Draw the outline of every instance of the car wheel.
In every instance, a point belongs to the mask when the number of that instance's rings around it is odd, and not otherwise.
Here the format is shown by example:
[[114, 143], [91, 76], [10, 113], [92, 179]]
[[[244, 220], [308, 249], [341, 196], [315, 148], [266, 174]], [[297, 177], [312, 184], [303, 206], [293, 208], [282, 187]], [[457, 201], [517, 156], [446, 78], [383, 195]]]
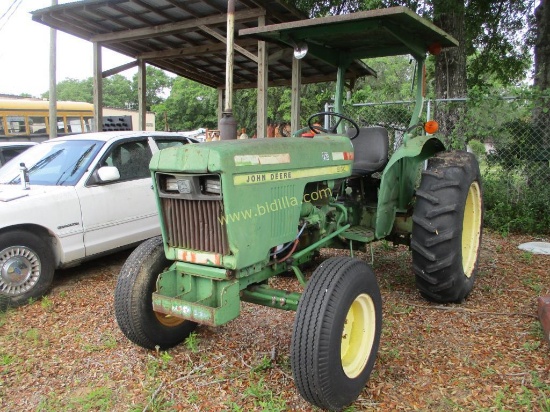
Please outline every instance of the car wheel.
[[44, 238], [36, 234], [21, 230], [17, 230], [4, 233], [0, 235], [0, 292], [7, 296], [11, 306], [17, 306], [27, 303], [29, 299], [39, 297], [46, 293], [52, 282], [55, 269], [53, 254]]
[[184, 341], [196, 327], [197, 323], [154, 311], [152, 305], [152, 295], [155, 290], [157, 277], [170, 266], [170, 261], [165, 258], [162, 237], [158, 236], [142, 243], [131, 253], [121, 270], [115, 290], [115, 314], [118, 325], [126, 337], [137, 345], [150, 349], [165, 349], [176, 345]]
[[295, 383], [301, 395], [309, 402], [324, 409], [339, 410], [356, 400], [359, 394], [363, 390], [373, 368], [380, 341], [382, 322], [382, 305], [380, 292], [372, 269], [363, 261], [347, 257], [329, 258], [316, 269], [308, 283], [298, 305], [291, 343], [291, 362]]
[[480, 172], [476, 158], [473, 154], [462, 151], [452, 151], [441, 153], [430, 159], [427, 170], [423, 172], [420, 186], [416, 193], [416, 203], [413, 214], [413, 225], [411, 246], [414, 272], [418, 289], [425, 298], [439, 303], [460, 302], [468, 296], [473, 286], [478, 263], [482, 233], [483, 205]]

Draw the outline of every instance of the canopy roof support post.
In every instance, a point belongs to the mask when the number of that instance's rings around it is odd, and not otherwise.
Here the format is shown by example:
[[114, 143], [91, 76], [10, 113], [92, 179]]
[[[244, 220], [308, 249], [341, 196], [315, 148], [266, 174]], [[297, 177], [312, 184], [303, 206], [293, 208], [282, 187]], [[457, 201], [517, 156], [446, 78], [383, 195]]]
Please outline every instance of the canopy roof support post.
[[[265, 138], [267, 130], [267, 110], [268, 88], [268, 46], [265, 41], [258, 41], [258, 69], [257, 92], [257, 138]], [[258, 26], [265, 26], [265, 16], [258, 17]]]
[[416, 87], [416, 100], [415, 98], [416, 103], [411, 118], [409, 126], [410, 127], [418, 123], [423, 110], [424, 102], [424, 94], [425, 58], [416, 57], [416, 65], [415, 79], [414, 79]]
[[[337, 77], [335, 95], [335, 101], [334, 106], [336, 114], [337, 113], [343, 114], [343, 103], [345, 88], [345, 73], [348, 66], [341, 64], [338, 66]], [[342, 121], [338, 127], [338, 133], [340, 134], [344, 133], [343, 126], [344, 128]]]
[[103, 127], [103, 103], [102, 80], [102, 56], [101, 43], [95, 42], [93, 44], [93, 92], [94, 116], [94, 132], [102, 131]]
[[142, 131], [146, 131], [146, 112], [147, 114], [146, 105], [146, 62], [142, 59], [138, 59], [138, 118], [139, 128], [138, 130]]
[[[49, 138], [52, 139], [57, 137], [57, 99], [56, 76], [56, 70], [57, 30], [53, 28], [50, 28], [50, 45], [49, 68], [50, 77], [49, 90]], [[57, 0], [52, 0], [52, 5], [57, 5]]]
[[217, 88], [218, 94], [217, 113], [217, 117], [218, 123], [219, 123], [222, 117], [223, 112], [224, 98], [224, 89], [223, 87], [219, 87]]
[[293, 56], [292, 65], [292, 76], [291, 109], [291, 130], [292, 132], [296, 131], [301, 128], [300, 125], [301, 99], [301, 68], [302, 66], [301, 59], [297, 59]]
[[228, 0], [227, 13], [227, 26], [226, 33], [227, 37], [226, 68], [226, 89], [224, 110], [222, 114], [222, 117], [219, 122], [220, 138], [222, 140], [230, 140], [237, 139], [237, 130], [236, 121], [233, 116], [232, 112], [233, 86], [234, 49], [235, 12], [235, 0]]

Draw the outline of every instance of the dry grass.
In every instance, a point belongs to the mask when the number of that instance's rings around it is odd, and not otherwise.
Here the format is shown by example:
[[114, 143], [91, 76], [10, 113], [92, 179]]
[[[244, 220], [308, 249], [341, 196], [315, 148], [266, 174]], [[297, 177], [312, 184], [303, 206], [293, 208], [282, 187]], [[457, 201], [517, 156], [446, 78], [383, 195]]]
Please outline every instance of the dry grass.
[[[187, 342], [167, 352], [157, 353], [144, 350], [130, 343], [119, 330], [114, 319], [113, 292], [119, 270], [128, 253], [122, 253], [57, 274], [53, 291], [44, 299], [0, 315], [0, 409], [8, 411], [135, 411], [241, 411], [316, 410], [300, 398], [293, 384], [289, 358], [289, 349], [294, 313], [244, 304], [240, 318], [220, 328], [200, 327]], [[379, 243], [374, 246], [375, 268], [383, 296], [384, 324], [381, 347], [373, 375], [360, 397], [348, 410], [401, 410], [406, 411], [503, 410], [550, 411], [550, 388], [549, 351], [536, 316], [536, 298], [550, 291], [550, 256], [532, 255], [518, 250], [517, 245], [532, 238], [489, 234], [484, 238], [479, 275], [474, 291], [464, 304], [440, 306], [426, 302], [417, 293], [410, 267], [410, 253], [404, 248], [395, 248]], [[289, 278], [277, 278], [277, 287], [297, 288], [297, 281]], [[325, 250], [322, 257], [332, 256], [342, 251]]]

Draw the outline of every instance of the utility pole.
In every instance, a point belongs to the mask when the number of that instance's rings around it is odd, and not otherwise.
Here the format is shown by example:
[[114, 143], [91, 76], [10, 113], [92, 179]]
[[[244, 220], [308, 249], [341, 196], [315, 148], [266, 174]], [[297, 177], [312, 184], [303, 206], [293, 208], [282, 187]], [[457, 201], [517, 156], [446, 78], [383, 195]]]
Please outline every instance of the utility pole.
[[[52, 139], [57, 137], [57, 108], [56, 103], [57, 101], [56, 84], [56, 29], [50, 27], [50, 47], [49, 70], [49, 138]], [[58, 0], [52, 0], [52, 6], [56, 6], [58, 4]]]

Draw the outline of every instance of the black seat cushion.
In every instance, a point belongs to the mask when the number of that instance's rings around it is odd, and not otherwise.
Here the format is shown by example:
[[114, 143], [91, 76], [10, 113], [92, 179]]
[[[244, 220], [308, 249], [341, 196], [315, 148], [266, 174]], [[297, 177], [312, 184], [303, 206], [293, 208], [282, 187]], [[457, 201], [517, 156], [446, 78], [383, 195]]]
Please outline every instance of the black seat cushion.
[[[382, 170], [388, 161], [389, 140], [387, 130], [380, 126], [369, 127], [361, 128], [357, 137], [351, 141], [354, 148], [354, 158], [352, 174], [367, 175]], [[347, 134], [355, 133], [355, 129], [350, 129]]]

